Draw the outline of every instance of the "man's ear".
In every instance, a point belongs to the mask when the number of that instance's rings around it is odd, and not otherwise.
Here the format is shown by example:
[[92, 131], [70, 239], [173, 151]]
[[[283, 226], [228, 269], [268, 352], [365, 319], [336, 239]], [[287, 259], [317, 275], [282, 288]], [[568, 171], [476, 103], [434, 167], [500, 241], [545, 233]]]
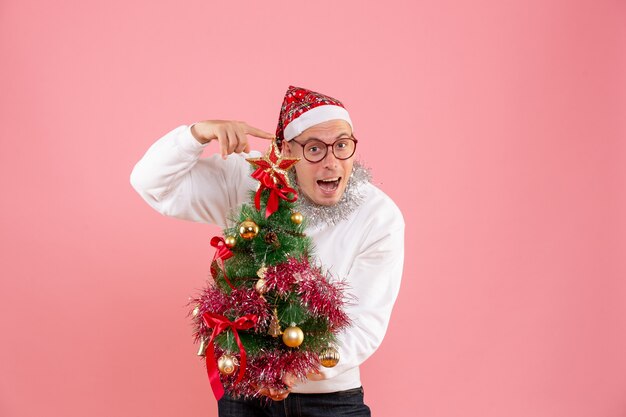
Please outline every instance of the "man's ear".
[[282, 144], [282, 151], [281, 153], [285, 156], [291, 156], [291, 151], [289, 142], [285, 141], [283, 141]]

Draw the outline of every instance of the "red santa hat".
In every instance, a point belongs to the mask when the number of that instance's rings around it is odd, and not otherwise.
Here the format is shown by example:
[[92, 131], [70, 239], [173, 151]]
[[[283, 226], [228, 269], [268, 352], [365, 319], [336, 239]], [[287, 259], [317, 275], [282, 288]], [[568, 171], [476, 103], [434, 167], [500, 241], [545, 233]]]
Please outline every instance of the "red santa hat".
[[328, 96], [306, 89], [293, 86], [289, 86], [284, 98], [280, 113], [276, 134], [276, 139], [279, 144], [284, 140], [289, 141], [301, 134], [306, 129], [320, 123], [334, 119], [345, 120], [353, 129], [353, 125], [348, 113], [343, 104], [338, 100]]

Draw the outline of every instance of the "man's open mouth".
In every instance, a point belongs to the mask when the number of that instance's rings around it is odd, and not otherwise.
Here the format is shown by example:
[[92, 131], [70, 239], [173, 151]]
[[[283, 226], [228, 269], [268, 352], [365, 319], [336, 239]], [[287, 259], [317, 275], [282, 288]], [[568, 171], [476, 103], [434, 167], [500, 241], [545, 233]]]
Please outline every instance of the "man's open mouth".
[[320, 180], [317, 181], [317, 183], [322, 190], [322, 191], [327, 192], [334, 192], [338, 187], [341, 180], [341, 177], [335, 177], [337, 178], [332, 178]]

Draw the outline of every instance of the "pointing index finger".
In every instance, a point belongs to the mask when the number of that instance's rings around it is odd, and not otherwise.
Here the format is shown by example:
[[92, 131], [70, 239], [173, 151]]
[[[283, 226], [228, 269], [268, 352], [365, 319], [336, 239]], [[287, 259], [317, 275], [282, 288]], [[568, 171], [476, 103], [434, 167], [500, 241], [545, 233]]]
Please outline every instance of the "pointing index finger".
[[271, 140], [275, 139], [275, 135], [254, 127], [246, 124], [245, 127], [245, 132], [250, 135], [260, 138]]

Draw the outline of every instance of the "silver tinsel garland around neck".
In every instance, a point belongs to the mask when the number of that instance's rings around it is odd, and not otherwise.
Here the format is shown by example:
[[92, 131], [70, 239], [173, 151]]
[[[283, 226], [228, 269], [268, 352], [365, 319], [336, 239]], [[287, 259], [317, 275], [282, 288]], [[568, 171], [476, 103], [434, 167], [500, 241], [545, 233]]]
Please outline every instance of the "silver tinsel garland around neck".
[[303, 194], [297, 185], [297, 177], [295, 173], [295, 169], [288, 171], [290, 181], [295, 187], [298, 192], [298, 198], [296, 205], [304, 217], [309, 227], [315, 227], [322, 224], [334, 225], [347, 218], [364, 200], [361, 185], [371, 181], [371, 170], [358, 161], [354, 161], [353, 169], [347, 184], [343, 195], [336, 205], [328, 206], [318, 205]]

